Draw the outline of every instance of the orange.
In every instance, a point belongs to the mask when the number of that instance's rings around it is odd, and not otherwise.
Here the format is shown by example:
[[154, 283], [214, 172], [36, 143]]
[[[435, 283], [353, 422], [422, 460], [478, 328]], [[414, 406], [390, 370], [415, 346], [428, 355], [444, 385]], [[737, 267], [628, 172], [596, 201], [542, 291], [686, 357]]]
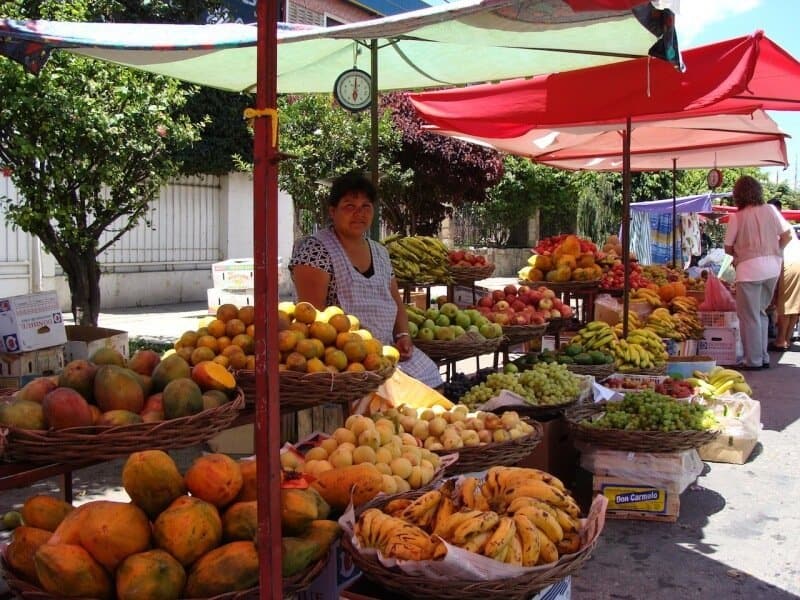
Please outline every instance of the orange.
[[362, 362], [365, 369], [369, 371], [375, 371], [379, 370], [382, 365], [382, 358], [380, 354], [372, 353], [367, 353]]
[[348, 358], [348, 361], [352, 363], [357, 362], [362, 362], [367, 354], [363, 342], [364, 341], [350, 341], [344, 344], [342, 350]]
[[346, 343], [353, 341], [357, 341], [363, 343], [361, 339], [358, 335], [351, 332], [343, 332], [338, 334], [336, 340], [335, 344], [337, 348], [342, 349]]
[[222, 351], [222, 355], [230, 358], [234, 354], [243, 354], [242, 350], [239, 346], [231, 344]]
[[278, 330], [288, 329], [292, 321], [291, 317], [287, 313], [283, 311], [279, 310], [278, 313]]
[[359, 362], [354, 362], [350, 364], [347, 367], [346, 371], [349, 372], [365, 372], [366, 370], [364, 366], [364, 365]]
[[197, 348], [204, 347], [210, 348], [212, 350], [216, 353], [218, 350], [218, 345], [217, 338], [212, 335], [205, 335], [201, 336], [197, 339], [196, 346]]
[[240, 334], [244, 333], [246, 329], [246, 325], [242, 321], [237, 318], [233, 318], [226, 322], [226, 335], [232, 338]]
[[325, 365], [319, 358], [315, 357], [308, 360], [306, 364], [306, 368], [308, 373], [322, 372], [327, 370]]
[[246, 367], [244, 367], [248, 370], [254, 371], [255, 369], [255, 355], [251, 354], [246, 356], [247, 361], [246, 363]]
[[212, 361], [216, 355], [214, 351], [207, 347], [198, 347], [193, 350], [190, 357], [190, 362], [193, 366], [200, 362], [208, 360], [208, 361]]
[[221, 337], [225, 335], [225, 322], [219, 319], [213, 319], [207, 326], [209, 334], [217, 338]]
[[300, 372], [306, 372], [307, 366], [307, 358], [298, 352], [291, 352], [287, 357], [285, 362], [287, 369]]
[[223, 335], [223, 336], [217, 338], [217, 348], [218, 352], [221, 352], [227, 347], [231, 344], [231, 339], [227, 336]]
[[383, 346], [381, 342], [373, 338], [367, 340], [365, 340], [364, 343], [365, 348], [368, 354], [376, 354], [380, 356], [382, 353], [382, 348]]
[[255, 311], [253, 306], [244, 306], [239, 309], [238, 314], [238, 319], [243, 322], [246, 326], [254, 323], [255, 317]]
[[247, 325], [245, 333], [250, 336], [250, 337], [255, 338], [255, 325], [253, 324], [249, 324], [251, 325]]
[[223, 355], [216, 355], [218, 356], [214, 357], [213, 362], [217, 363], [227, 368], [229, 366], [230, 362], [229, 358]]
[[301, 337], [308, 337], [308, 327], [305, 323], [294, 321], [289, 327], [290, 330], [295, 331], [303, 335]]
[[309, 332], [310, 336], [322, 342], [326, 346], [334, 345], [338, 332], [334, 327], [328, 323], [316, 321], [309, 326]]
[[221, 320], [225, 322], [238, 317], [238, 307], [232, 304], [227, 303], [220, 306], [217, 311], [216, 315], [217, 319]]
[[208, 335], [208, 331], [207, 327], [201, 327], [197, 329], [196, 334], [199, 337], [204, 335]]
[[176, 354], [191, 364], [191, 357], [195, 347], [185, 346], [176, 350]]
[[195, 346], [197, 338], [199, 337], [197, 332], [189, 330], [184, 332], [179, 339], [182, 346]]
[[337, 371], [335, 372], [344, 371], [347, 367], [347, 356], [340, 350], [334, 349], [325, 355], [324, 360], [325, 364]]
[[237, 353], [233, 353], [228, 357], [230, 366], [233, 369], [245, 369], [247, 365], [247, 358], [245, 354], [241, 351]]
[[294, 333], [288, 330], [278, 331], [278, 347], [281, 352], [285, 352], [293, 350], [297, 343], [298, 339]]
[[306, 338], [298, 341], [295, 347], [295, 351], [303, 355], [306, 359], [310, 359], [318, 357], [317, 350], [316, 346], [311, 339]]
[[336, 314], [329, 319], [328, 323], [334, 327], [338, 333], [347, 332], [350, 330], [350, 321], [345, 314]]
[[236, 345], [240, 347], [245, 354], [252, 354], [254, 351], [254, 339], [246, 334], [242, 333], [237, 335], [232, 339], [231, 343]]
[[317, 310], [310, 302], [301, 302], [295, 305], [294, 316], [295, 320], [308, 324], [312, 323], [316, 320], [317, 314]]

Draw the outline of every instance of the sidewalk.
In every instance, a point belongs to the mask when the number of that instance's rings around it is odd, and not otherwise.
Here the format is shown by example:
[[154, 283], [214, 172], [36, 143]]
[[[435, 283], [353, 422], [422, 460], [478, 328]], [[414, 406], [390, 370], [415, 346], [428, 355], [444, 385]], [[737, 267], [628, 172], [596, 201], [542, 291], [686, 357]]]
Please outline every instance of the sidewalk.
[[[681, 496], [680, 517], [676, 523], [608, 520], [596, 551], [573, 579], [572, 600], [636, 599], [671, 600], [751, 598], [778, 600], [800, 598], [800, 511], [796, 510], [800, 489], [800, 345], [794, 344], [794, 352], [772, 353], [772, 369], [745, 373], [757, 399], [761, 401], [763, 429], [758, 446], [746, 465], [707, 463], [698, 481]], [[203, 303], [112, 310], [100, 314], [99, 325], [128, 331], [130, 337], [176, 338], [185, 330], [194, 328], [207, 311]], [[82, 500], [120, 495], [121, 461], [114, 461], [76, 472], [74, 482], [76, 497]], [[0, 511], [17, 506], [32, 492], [57, 494], [59, 480], [40, 481], [34, 488], [3, 493]], [[180, 468], [185, 469], [202, 448], [179, 451]], [[472, 370], [475, 362], [459, 364]]]

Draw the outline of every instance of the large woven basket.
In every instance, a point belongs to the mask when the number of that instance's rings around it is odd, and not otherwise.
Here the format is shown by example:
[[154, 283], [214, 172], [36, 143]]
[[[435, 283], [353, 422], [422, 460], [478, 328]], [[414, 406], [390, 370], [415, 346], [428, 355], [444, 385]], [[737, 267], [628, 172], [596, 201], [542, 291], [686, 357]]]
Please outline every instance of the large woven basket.
[[423, 352], [434, 361], [459, 360], [494, 352], [504, 341], [504, 337], [492, 338], [486, 338], [473, 332], [469, 332], [455, 339], [447, 341], [441, 340], [427, 340], [415, 339], [414, 344]]
[[[395, 366], [391, 365], [375, 371], [355, 372], [347, 372], [334, 374], [326, 372], [304, 373], [283, 370], [280, 374], [280, 412], [292, 412], [306, 409], [328, 403], [346, 403], [357, 400], [374, 391], [394, 373]], [[246, 400], [249, 404], [255, 404], [256, 390], [255, 370], [239, 370], [234, 372], [237, 383], [243, 390]]]
[[513, 345], [525, 342], [544, 335], [547, 329], [547, 324], [539, 325], [511, 325], [502, 327], [503, 335], [506, 339], [508, 345]]
[[535, 429], [530, 433], [517, 439], [500, 442], [495, 442], [473, 447], [463, 447], [456, 450], [439, 450], [433, 451], [441, 456], [446, 456], [454, 453], [458, 453], [458, 460], [447, 468], [445, 472], [448, 476], [485, 470], [493, 466], [512, 466], [517, 464], [531, 453], [543, 438], [543, 429], [541, 424], [535, 421], [526, 420]]
[[[341, 539], [344, 550], [350, 554], [356, 566], [360, 568], [366, 577], [383, 587], [404, 597], [425, 600], [485, 600], [489, 598], [496, 598], [506, 600], [528, 600], [540, 590], [560, 581], [576, 571], [590, 557], [596, 546], [599, 536], [575, 553], [563, 556], [549, 568], [533, 570], [520, 576], [496, 580], [482, 581], [451, 579], [446, 580], [430, 578], [420, 574], [412, 575], [382, 565], [375, 555], [362, 554], [353, 544], [351, 536], [344, 534]], [[368, 508], [380, 508], [396, 496], [388, 498], [384, 497], [364, 505], [356, 510], [356, 516]], [[422, 493], [418, 490], [401, 496], [413, 499]]]
[[215, 408], [208, 409], [194, 415], [159, 421], [116, 426], [104, 426], [78, 427], [59, 430], [31, 430], [8, 427], [6, 433], [6, 454], [11, 460], [45, 463], [82, 464], [88, 461], [113, 459], [127, 456], [133, 452], [148, 449], [176, 449], [200, 444], [229, 427], [245, 404], [242, 390], [238, 389], [235, 397], [232, 401]]
[[660, 431], [636, 430], [626, 430], [594, 427], [583, 424], [581, 421], [588, 420], [604, 411], [607, 403], [603, 403], [579, 405], [567, 410], [565, 415], [574, 439], [594, 445], [622, 451], [667, 453], [697, 448], [712, 441], [719, 435], [719, 431], [701, 431], [693, 430], [664, 432]]
[[449, 266], [450, 274], [455, 284], [466, 284], [468, 285], [477, 280], [488, 278], [492, 275], [495, 269], [495, 265], [491, 263], [479, 266], [465, 266], [453, 265]]
[[[26, 581], [11, 569], [6, 559], [4, 551], [0, 555], [0, 568], [2, 568], [2, 576], [8, 586], [17, 596], [26, 600], [62, 600], [64, 596], [56, 596]], [[285, 597], [298, 593], [306, 589], [322, 571], [329, 558], [327, 552], [322, 558], [311, 565], [304, 571], [289, 578], [283, 578], [283, 592]], [[230, 592], [211, 597], [206, 600], [259, 600], [259, 586], [245, 590]], [[83, 598], [77, 598], [74, 600], [90, 600]]]
[[594, 376], [598, 381], [607, 377], [614, 373], [615, 368], [614, 364], [592, 365], [566, 364], [566, 368], [571, 372], [577, 374]]

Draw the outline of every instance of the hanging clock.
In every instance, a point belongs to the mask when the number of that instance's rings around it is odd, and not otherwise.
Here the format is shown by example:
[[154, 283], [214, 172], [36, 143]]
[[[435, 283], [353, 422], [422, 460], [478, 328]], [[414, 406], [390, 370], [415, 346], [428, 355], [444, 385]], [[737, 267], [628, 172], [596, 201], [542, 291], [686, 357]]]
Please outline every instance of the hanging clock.
[[707, 181], [709, 188], [713, 190], [715, 188], [719, 186], [722, 182], [722, 173], [719, 169], [713, 168], [708, 172], [707, 177]]
[[354, 68], [341, 73], [336, 80], [334, 86], [334, 96], [338, 103], [344, 108], [352, 112], [359, 112], [369, 107], [372, 101], [372, 82], [370, 74], [357, 68]]

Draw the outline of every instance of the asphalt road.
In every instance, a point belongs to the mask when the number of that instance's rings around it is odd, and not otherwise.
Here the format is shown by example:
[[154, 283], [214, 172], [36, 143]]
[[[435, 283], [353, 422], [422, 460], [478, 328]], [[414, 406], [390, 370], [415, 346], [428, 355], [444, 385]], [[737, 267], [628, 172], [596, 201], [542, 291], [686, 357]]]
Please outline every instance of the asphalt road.
[[[800, 597], [800, 516], [795, 508], [800, 498], [800, 345], [796, 344], [793, 352], [772, 355], [772, 369], [746, 373], [756, 399], [761, 401], [763, 429], [759, 443], [746, 465], [706, 463], [701, 476], [681, 496], [680, 514], [676, 523], [608, 520], [592, 557], [573, 578], [572, 595], [573, 600], [633, 599], [787, 599]], [[205, 314], [205, 307], [200, 304], [111, 311], [101, 315], [99, 325], [128, 331], [130, 335], [163, 339], [178, 336], [183, 330], [196, 328], [197, 321]], [[126, 498], [120, 483], [121, 459], [78, 471], [73, 475], [77, 501], [101, 498]], [[1, 512], [19, 505], [31, 493], [58, 493], [58, 479], [40, 481], [31, 489], [7, 491], [0, 496]], [[198, 447], [174, 453], [183, 471], [203, 449]], [[472, 360], [465, 368], [475, 368]]]

